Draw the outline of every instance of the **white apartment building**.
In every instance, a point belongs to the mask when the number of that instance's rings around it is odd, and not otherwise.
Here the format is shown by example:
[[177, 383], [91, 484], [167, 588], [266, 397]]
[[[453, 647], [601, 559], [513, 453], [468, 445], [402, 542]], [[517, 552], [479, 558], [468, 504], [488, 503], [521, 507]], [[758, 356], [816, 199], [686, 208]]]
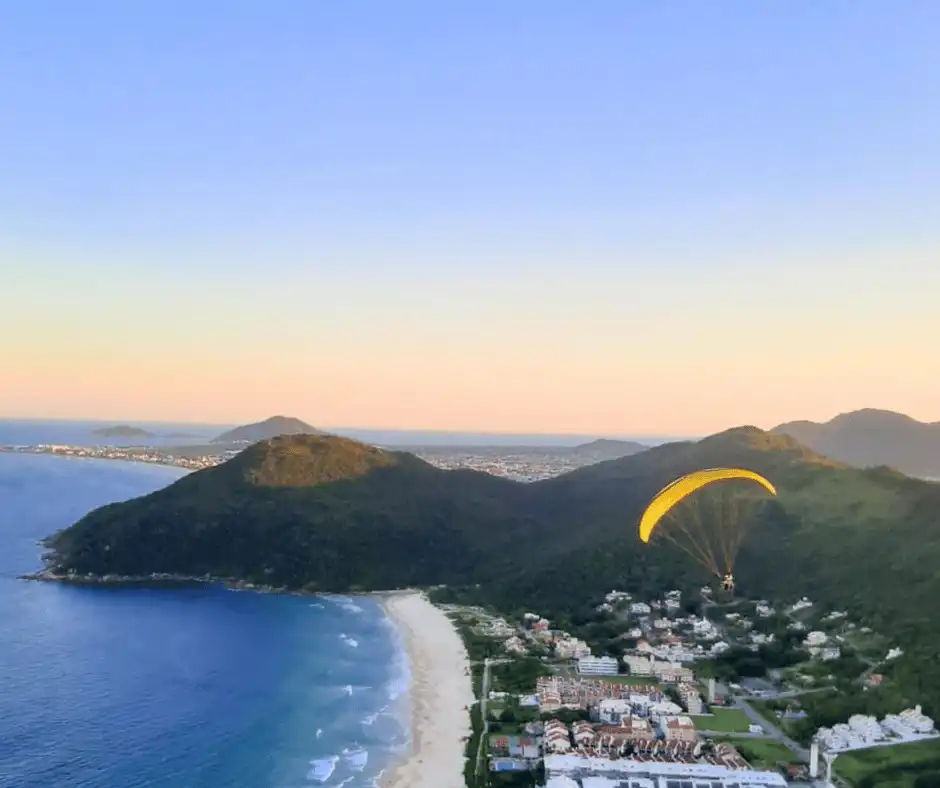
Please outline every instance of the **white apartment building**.
[[578, 661], [578, 670], [579, 674], [587, 676], [610, 675], [617, 675], [618, 671], [618, 662], [614, 657], [581, 657]]

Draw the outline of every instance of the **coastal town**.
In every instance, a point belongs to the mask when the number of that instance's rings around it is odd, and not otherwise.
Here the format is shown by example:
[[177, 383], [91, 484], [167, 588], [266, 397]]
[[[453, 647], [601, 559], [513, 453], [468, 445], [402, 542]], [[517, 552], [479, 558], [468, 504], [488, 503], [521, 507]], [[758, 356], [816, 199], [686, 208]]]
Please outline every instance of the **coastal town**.
[[212, 451], [196, 450], [187, 447], [171, 450], [152, 447], [127, 447], [106, 445], [96, 446], [47, 444], [28, 445], [29, 446], [6, 445], [0, 446], [0, 453], [43, 454], [72, 458], [139, 462], [177, 467], [192, 470], [198, 470], [218, 465], [232, 458], [244, 449], [243, 445], [235, 447], [215, 447]]
[[[553, 788], [782, 788], [789, 785], [840, 788], [861, 785], [873, 750], [882, 748], [881, 758], [912, 759], [923, 753], [940, 754], [940, 733], [918, 705], [898, 709], [882, 718], [856, 713], [835, 724], [808, 730], [810, 699], [845, 691], [839, 677], [850, 665], [854, 690], [862, 694], [883, 687], [890, 664], [904, 652], [886, 643], [868, 627], [854, 625], [843, 611], [821, 611], [806, 597], [778, 611], [765, 600], [715, 604], [707, 587], [693, 605], [676, 590], [659, 599], [641, 600], [614, 590], [596, 608], [597, 616], [622, 625], [620, 653], [601, 654], [586, 639], [558, 627], [534, 611], [513, 620], [481, 608], [438, 603], [458, 626], [470, 654], [478, 703], [472, 740], [468, 744], [468, 786], [511, 785]], [[758, 656], [780, 637], [781, 628], [799, 656], [784, 668], [740, 671], [748, 676], [731, 675], [731, 657]]]
[[[410, 452], [429, 463], [442, 469], [470, 469], [524, 482], [531, 482], [559, 475], [599, 460], [598, 456], [588, 453], [576, 453], [567, 448], [539, 447], [388, 447]], [[216, 466], [235, 456], [247, 446], [249, 442], [205, 446], [179, 446], [175, 447], [92, 445], [63, 445], [49, 444], [0, 446], [0, 453], [49, 454], [57, 456], [90, 459], [143, 462], [195, 470]]]

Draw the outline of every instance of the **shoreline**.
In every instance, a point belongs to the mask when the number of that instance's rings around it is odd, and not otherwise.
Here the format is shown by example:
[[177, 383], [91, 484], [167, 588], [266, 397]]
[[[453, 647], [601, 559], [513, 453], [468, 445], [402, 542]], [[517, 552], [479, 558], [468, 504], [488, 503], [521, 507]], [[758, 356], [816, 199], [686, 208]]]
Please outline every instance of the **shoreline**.
[[191, 576], [168, 573], [154, 573], [150, 575], [132, 576], [108, 575], [64, 575], [45, 570], [18, 575], [17, 580], [109, 589], [185, 588], [218, 586], [231, 591], [245, 591], [257, 593], [310, 597], [375, 597], [379, 603], [386, 597], [420, 594], [421, 590], [412, 588], [365, 591], [321, 591], [255, 584], [234, 578], [211, 576]]
[[465, 788], [464, 772], [466, 741], [471, 734], [469, 706], [475, 702], [469, 659], [462, 639], [453, 623], [441, 609], [434, 606], [423, 593], [412, 591], [377, 595], [388, 618], [400, 633], [411, 671], [411, 683], [408, 691], [410, 700], [411, 747], [387, 771], [380, 781], [381, 788]]

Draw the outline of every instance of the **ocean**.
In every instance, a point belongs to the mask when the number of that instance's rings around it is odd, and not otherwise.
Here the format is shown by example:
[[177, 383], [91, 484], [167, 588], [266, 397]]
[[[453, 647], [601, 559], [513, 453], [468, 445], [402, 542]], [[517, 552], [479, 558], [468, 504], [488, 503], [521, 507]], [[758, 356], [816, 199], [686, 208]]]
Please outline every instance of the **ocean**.
[[[0, 453], [0, 742], [0, 788], [297, 788], [375, 785], [376, 777], [408, 748], [408, 665], [398, 635], [375, 600], [363, 597], [296, 597], [229, 591], [222, 588], [109, 590], [20, 581], [15, 576], [40, 568], [40, 538], [68, 525], [96, 506], [148, 493], [183, 475], [179, 469], [144, 464]], [[87, 427], [49, 423], [28, 430], [19, 421], [15, 438], [0, 421], [0, 443], [72, 443]]]

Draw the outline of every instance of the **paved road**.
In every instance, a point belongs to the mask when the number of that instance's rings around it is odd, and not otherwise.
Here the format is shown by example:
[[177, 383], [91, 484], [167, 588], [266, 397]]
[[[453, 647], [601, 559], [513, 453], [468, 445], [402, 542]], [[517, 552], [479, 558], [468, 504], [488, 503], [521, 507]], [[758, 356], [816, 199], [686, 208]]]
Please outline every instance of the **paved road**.
[[782, 743], [790, 749], [801, 762], [809, 763], [809, 751], [789, 737], [774, 723], [760, 715], [747, 701], [739, 698], [735, 705], [745, 712], [753, 724], [761, 725], [769, 737]]
[[484, 747], [488, 741], [488, 736], [489, 724], [487, 710], [487, 701], [489, 689], [489, 670], [491, 661], [485, 658], [481, 686], [480, 708], [483, 724], [483, 730], [478, 745], [475, 770], [478, 775], [481, 770], [481, 762], [483, 757]]

